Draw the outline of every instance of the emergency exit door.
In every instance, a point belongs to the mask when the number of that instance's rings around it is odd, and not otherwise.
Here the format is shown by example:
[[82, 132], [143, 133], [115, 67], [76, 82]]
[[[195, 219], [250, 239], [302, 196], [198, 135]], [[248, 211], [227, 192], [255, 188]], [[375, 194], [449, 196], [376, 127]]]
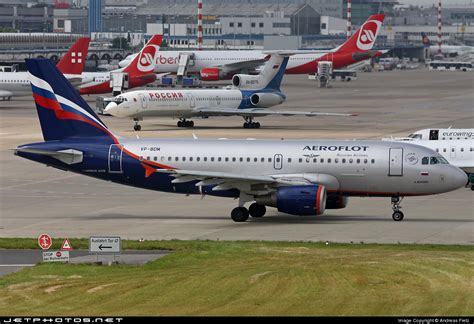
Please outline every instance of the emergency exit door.
[[391, 148], [389, 152], [389, 176], [403, 176], [403, 148]]

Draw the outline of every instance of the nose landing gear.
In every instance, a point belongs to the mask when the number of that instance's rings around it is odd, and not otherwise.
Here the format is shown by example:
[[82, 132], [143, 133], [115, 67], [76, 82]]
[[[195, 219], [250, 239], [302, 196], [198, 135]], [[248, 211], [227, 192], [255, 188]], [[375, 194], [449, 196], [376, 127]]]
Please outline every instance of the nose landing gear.
[[400, 204], [403, 199], [403, 197], [399, 197], [397, 196], [391, 198], [392, 210], [393, 210], [392, 219], [395, 221], [402, 221], [404, 217], [403, 211], [402, 213], [400, 210], [402, 207], [401, 208]]
[[143, 120], [138, 118], [133, 118], [134, 123], [135, 121], [134, 130], [136, 131], [140, 131], [141, 129], [141, 125], [139, 125], [139, 121]]

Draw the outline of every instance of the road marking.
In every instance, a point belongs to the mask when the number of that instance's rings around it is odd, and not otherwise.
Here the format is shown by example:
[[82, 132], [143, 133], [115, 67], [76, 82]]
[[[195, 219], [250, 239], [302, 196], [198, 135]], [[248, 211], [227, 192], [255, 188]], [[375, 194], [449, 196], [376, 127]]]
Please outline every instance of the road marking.
[[0, 267], [29, 267], [34, 266], [37, 264], [0, 264]]

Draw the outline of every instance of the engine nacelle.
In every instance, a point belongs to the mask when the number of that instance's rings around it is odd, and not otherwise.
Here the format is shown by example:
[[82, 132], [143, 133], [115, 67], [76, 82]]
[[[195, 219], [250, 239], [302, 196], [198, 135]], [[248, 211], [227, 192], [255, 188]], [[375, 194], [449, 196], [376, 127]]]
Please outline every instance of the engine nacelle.
[[348, 204], [349, 200], [349, 198], [350, 197], [339, 194], [328, 194], [327, 197], [325, 209], [339, 209], [346, 208]]
[[256, 198], [256, 202], [259, 204], [275, 207], [281, 212], [294, 215], [318, 215], [324, 213], [326, 202], [326, 187], [319, 185], [314, 185], [310, 186], [299, 186], [281, 187], [274, 193]]
[[221, 70], [217, 68], [202, 68], [200, 72], [200, 76], [202, 81], [218, 81], [222, 79], [223, 79], [223, 74]]
[[252, 95], [251, 94], [250, 100], [253, 106], [265, 108], [270, 107], [281, 104], [285, 101], [284, 97], [275, 93], [256, 93]]
[[240, 89], [250, 89], [248, 90], [256, 89], [260, 89], [264, 87], [262, 86], [261, 85], [261, 76], [257, 75], [256, 75], [237, 74], [233, 76], [232, 81], [233, 86], [237, 87]]

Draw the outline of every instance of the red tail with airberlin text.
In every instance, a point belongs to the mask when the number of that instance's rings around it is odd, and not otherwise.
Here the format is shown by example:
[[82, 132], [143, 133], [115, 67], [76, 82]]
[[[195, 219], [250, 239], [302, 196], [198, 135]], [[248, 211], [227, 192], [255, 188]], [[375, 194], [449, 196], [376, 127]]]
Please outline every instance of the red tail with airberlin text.
[[124, 70], [126, 72], [133, 76], [140, 76], [149, 74], [153, 74], [154, 69], [159, 51], [162, 41], [162, 35], [154, 35], [144, 47], [140, 52]]
[[381, 29], [385, 16], [386, 15], [380, 14], [370, 16], [365, 22], [364, 22], [360, 28], [356, 30], [350, 38], [339, 48], [338, 48], [337, 52], [361, 52], [368, 51], [372, 49], [376, 40], [377, 36]]
[[57, 68], [64, 74], [71, 74], [78, 75], [82, 74], [85, 64], [87, 57], [88, 50], [90, 38], [85, 37], [83, 38], [79, 38], [68, 51], [60, 60], [57, 65]]

